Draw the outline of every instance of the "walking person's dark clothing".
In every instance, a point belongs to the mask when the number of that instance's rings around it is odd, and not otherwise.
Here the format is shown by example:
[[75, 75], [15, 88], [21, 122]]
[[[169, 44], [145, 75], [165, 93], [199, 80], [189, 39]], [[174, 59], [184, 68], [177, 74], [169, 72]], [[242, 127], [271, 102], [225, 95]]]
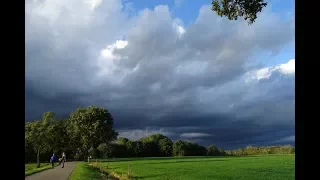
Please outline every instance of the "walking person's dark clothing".
[[54, 168], [54, 162], [56, 158], [54, 154], [53, 154], [50, 159], [50, 163], [52, 164], [52, 168]]

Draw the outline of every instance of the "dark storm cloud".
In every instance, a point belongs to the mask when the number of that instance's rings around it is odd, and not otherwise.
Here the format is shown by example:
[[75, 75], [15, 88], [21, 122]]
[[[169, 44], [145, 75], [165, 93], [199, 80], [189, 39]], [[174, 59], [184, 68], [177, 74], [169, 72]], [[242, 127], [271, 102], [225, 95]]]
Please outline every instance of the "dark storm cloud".
[[51, 111], [55, 112], [58, 116], [59, 118], [63, 118], [67, 116], [75, 109], [84, 105], [78, 99], [86, 95], [82, 94], [70, 93], [66, 93], [52, 96], [50, 96], [50, 92], [40, 92], [38, 91], [42, 89], [37, 89], [36, 90], [37, 86], [32, 86], [32, 82], [26, 81], [25, 96], [25, 100], [26, 104], [25, 108], [26, 114], [26, 121], [34, 120], [36, 119], [40, 119], [42, 115], [43, 112]]
[[26, 1], [26, 120], [38, 119], [44, 111], [54, 111], [61, 117], [66, 116], [74, 109], [81, 106], [96, 105], [107, 108], [112, 114], [115, 120], [115, 126], [120, 135], [135, 139], [154, 133], [163, 133], [175, 140], [183, 139], [207, 145], [213, 143], [224, 148], [244, 146], [250, 144], [294, 143], [294, 60], [282, 65], [260, 68], [255, 63], [260, 52], [278, 53], [284, 45], [293, 42], [294, 33], [293, 18], [282, 19], [268, 9], [263, 12], [255, 24], [248, 26], [243, 20], [231, 21], [218, 17], [210, 10], [210, 6], [203, 6], [199, 11], [199, 15], [195, 22], [184, 28], [183, 21], [173, 17], [167, 6], [158, 6], [151, 10], [145, 9], [134, 15], [130, 14], [119, 0], [99, 1], [82, 1], [76, 0], [58, 1]]

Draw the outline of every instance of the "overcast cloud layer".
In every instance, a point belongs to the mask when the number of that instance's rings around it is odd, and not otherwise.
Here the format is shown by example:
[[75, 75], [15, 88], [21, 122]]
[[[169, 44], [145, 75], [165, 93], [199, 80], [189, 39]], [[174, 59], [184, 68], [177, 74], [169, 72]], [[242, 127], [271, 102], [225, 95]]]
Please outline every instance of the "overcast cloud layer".
[[78, 106], [98, 105], [106, 108], [114, 115], [116, 129], [121, 135], [135, 140], [153, 133], [162, 133], [175, 140], [182, 139], [206, 145], [213, 143], [220, 147], [232, 148], [250, 145], [293, 144], [294, 140], [295, 103], [294, 96], [295, 59], [285, 59], [286, 63], [262, 68], [257, 62], [259, 53], [269, 52], [275, 54], [280, 53], [282, 47], [294, 41], [294, 17], [283, 18], [271, 11], [271, 5], [261, 13], [257, 21], [250, 27], [243, 20], [231, 21], [219, 17], [206, 6], [201, 7], [195, 22], [187, 26], [177, 17], [173, 17], [167, 5], [160, 5], [152, 9], [136, 11], [127, 3], [116, 0], [53, 0], [26, 0], [26, 121], [39, 118], [44, 111], [54, 111], [61, 117], [66, 116]]

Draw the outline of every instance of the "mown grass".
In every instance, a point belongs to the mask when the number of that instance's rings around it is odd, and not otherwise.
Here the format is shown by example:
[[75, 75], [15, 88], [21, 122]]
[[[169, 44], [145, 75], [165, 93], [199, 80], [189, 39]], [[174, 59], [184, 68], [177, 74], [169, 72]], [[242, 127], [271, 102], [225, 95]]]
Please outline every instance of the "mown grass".
[[[35, 163], [31, 163], [29, 164], [25, 164], [25, 176], [27, 176], [43, 171], [51, 168], [52, 167], [51, 163], [42, 163], [40, 164], [40, 168], [36, 168], [37, 164]], [[59, 165], [56, 162], [55, 166]]]
[[156, 180], [210, 180], [287, 180], [293, 180], [295, 172], [294, 167], [294, 155], [278, 155], [276, 156], [258, 156], [236, 157], [194, 157], [172, 158], [149, 158], [131, 159], [109, 162], [100, 162], [99, 165], [107, 168], [109, 172], [113, 172], [119, 175], [124, 174], [128, 174], [128, 168], [133, 179]]
[[[114, 159], [109, 162], [92, 162], [92, 165], [100, 167], [100, 170], [84, 162], [79, 162], [69, 179], [74, 180], [84, 180], [88, 179], [92, 180], [99, 179], [110, 179], [110, 176], [103, 175], [100, 171], [107, 171], [111, 174], [122, 179], [166, 180], [293, 180], [295, 171], [294, 166], [295, 155], [272, 155], [268, 156], [257, 156], [235, 157], [191, 157], [169, 158], [132, 158]], [[128, 170], [130, 175], [133, 178], [128, 178]]]

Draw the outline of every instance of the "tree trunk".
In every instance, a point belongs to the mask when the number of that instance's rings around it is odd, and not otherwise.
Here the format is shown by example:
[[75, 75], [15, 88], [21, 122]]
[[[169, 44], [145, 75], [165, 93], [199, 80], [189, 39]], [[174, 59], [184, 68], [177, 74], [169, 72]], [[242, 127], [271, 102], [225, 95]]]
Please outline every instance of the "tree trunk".
[[38, 148], [37, 153], [37, 168], [40, 168], [40, 159], [39, 161], [40, 150]]
[[87, 162], [88, 155], [88, 151], [87, 148], [84, 148], [84, 161]]

